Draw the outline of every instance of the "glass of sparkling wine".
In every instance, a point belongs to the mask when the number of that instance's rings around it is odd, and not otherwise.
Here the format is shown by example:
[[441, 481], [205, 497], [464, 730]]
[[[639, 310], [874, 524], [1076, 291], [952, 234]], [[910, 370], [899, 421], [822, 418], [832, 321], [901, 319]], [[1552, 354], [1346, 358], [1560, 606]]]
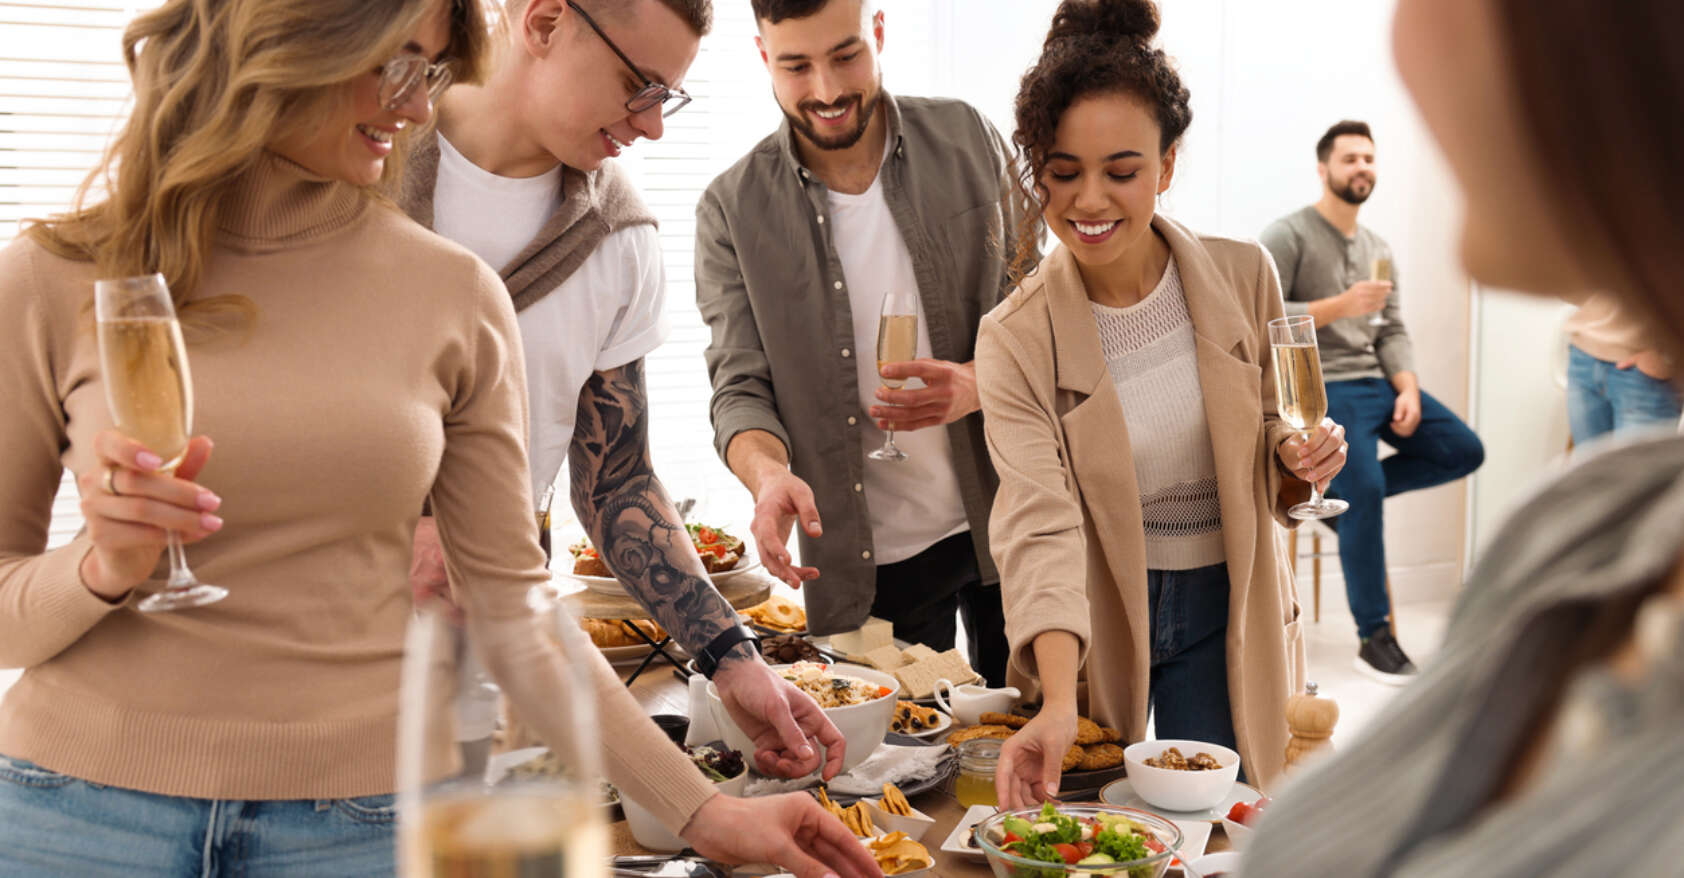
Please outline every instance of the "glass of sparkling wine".
[[[1392, 259], [1381, 257], [1373, 260], [1371, 264], [1370, 280], [1376, 282], [1391, 282], [1393, 273]], [[1369, 325], [1377, 327], [1385, 326], [1389, 322], [1382, 311], [1372, 315], [1369, 321]]]
[[[1327, 403], [1313, 318], [1307, 315], [1279, 318], [1269, 321], [1268, 328], [1274, 361], [1278, 407], [1281, 418], [1307, 439], [1326, 416]], [[1288, 510], [1289, 516], [1302, 520], [1331, 518], [1348, 510], [1349, 504], [1342, 500], [1325, 498], [1317, 485], [1312, 484], [1312, 495], [1309, 501], [1295, 505]]]
[[[172, 473], [186, 453], [193, 416], [193, 387], [186, 351], [167, 285], [160, 274], [95, 281], [95, 306], [101, 369], [108, 405], [117, 429], [165, 460], [159, 472]], [[170, 573], [165, 589], [139, 602], [138, 609], [145, 612], [169, 611], [208, 605], [226, 597], [227, 589], [199, 582], [188, 567], [178, 533], [169, 530], [167, 540]]]
[[[890, 363], [911, 361], [917, 357], [918, 326], [918, 299], [915, 291], [903, 290], [891, 290], [884, 295], [880, 310], [880, 317], [876, 348], [876, 362], [881, 382], [888, 387], [899, 390], [904, 384], [906, 379], [881, 377], [881, 368]], [[903, 461], [908, 459], [908, 455], [895, 446], [893, 429], [887, 431], [884, 445], [868, 454], [870, 459], [886, 461]]]
[[[493, 754], [482, 772], [463, 772], [453, 715], [459, 687], [477, 685], [457, 664], [473, 650], [467, 630], [452, 625], [440, 607], [419, 608], [407, 632], [401, 682], [397, 773], [399, 874], [403, 878], [596, 878], [610, 875], [608, 832], [603, 805], [595, 703], [587, 662], [602, 660], [585, 652], [592, 649], [573, 616], [551, 601], [540, 626], [562, 656], [559, 664], [538, 659], [520, 671], [525, 680], [501, 680], [500, 690], [550, 699], [567, 726], [566, 739], [545, 741], [543, 746]], [[521, 740], [529, 738], [515, 706], [509, 705], [510, 735]]]

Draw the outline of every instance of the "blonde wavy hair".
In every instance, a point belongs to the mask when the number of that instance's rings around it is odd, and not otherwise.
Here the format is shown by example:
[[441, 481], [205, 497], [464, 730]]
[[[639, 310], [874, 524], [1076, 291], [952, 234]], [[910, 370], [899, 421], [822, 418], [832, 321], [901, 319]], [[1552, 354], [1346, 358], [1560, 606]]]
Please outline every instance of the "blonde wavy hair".
[[[218, 204], [241, 176], [260, 161], [264, 147], [285, 132], [323, 117], [349, 98], [348, 83], [370, 73], [398, 53], [438, 2], [451, 7], [450, 41], [445, 53], [456, 81], [478, 82], [488, 61], [487, 13], [480, 0], [172, 0], [136, 18], [123, 33], [123, 56], [135, 89], [133, 110], [96, 167], [80, 187], [69, 212], [29, 223], [23, 233], [59, 256], [94, 263], [104, 277], [162, 273], [184, 323], [217, 322], [230, 312], [256, 313], [243, 297], [221, 296], [192, 301], [216, 232]], [[402, 173], [401, 151], [388, 159], [383, 173], [388, 180]], [[104, 197], [89, 204], [96, 191]]]

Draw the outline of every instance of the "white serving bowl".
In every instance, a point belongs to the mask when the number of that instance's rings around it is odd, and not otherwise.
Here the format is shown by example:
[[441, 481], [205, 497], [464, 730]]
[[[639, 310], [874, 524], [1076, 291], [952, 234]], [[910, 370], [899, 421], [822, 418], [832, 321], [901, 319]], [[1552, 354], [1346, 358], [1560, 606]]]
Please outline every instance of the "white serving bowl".
[[[1133, 743], [1124, 749], [1124, 760], [1129, 781], [1136, 794], [1153, 806], [1172, 811], [1188, 812], [1211, 808], [1222, 802], [1232, 789], [1237, 779], [1240, 766], [1240, 756], [1234, 750], [1210, 743], [1187, 740], [1155, 740]], [[1207, 752], [1216, 759], [1221, 767], [1214, 770], [1189, 771], [1157, 768], [1145, 764], [1145, 759], [1157, 757], [1172, 746], [1189, 758], [1200, 752]]]
[[[847, 772], [870, 756], [883, 742], [892, 721], [895, 704], [901, 688], [899, 682], [891, 675], [860, 665], [839, 663], [827, 666], [832, 674], [855, 677], [891, 689], [888, 694], [862, 704], [822, 709], [824, 713], [837, 728], [847, 742], [841, 770]], [[755, 744], [732, 720], [720, 699], [716, 684], [709, 682], [706, 689], [709, 709], [719, 732], [728, 747], [741, 751], [749, 765], [754, 765]], [[789, 669], [791, 665], [774, 665], [772, 670], [780, 672]]]
[[1250, 827], [1232, 820], [1224, 815], [1221, 821], [1230, 844], [1230, 848], [1237, 851], [1245, 848], [1254, 830]]
[[[690, 845], [679, 836], [667, 830], [651, 812], [622, 792], [621, 803], [631, 834], [638, 844], [651, 851], [674, 852], [684, 849]], [[744, 770], [730, 780], [715, 782], [715, 787], [727, 796], [740, 797], [747, 784], [748, 772], [745, 755]]]

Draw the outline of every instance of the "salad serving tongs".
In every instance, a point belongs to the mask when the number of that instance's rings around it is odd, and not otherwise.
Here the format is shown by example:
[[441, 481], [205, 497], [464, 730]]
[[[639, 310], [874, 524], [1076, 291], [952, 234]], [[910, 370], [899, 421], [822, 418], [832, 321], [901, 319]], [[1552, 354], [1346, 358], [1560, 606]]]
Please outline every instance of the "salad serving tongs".
[[618, 856], [613, 859], [612, 875], [616, 878], [730, 878], [728, 870], [712, 862], [699, 858], [674, 855], [670, 856]]

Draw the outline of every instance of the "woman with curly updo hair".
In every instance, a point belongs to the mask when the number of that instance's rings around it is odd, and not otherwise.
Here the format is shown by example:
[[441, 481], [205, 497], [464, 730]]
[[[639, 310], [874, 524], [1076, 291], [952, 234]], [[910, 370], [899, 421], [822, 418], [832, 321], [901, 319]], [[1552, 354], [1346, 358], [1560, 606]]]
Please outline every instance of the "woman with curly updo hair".
[[1249, 778], [1267, 785], [1281, 769], [1286, 741], [1285, 700], [1302, 682], [1303, 652], [1295, 593], [1274, 524], [1313, 481], [1324, 484], [1343, 466], [1343, 430], [1327, 421], [1304, 441], [1278, 417], [1266, 321], [1283, 315], [1278, 279], [1267, 252], [1257, 244], [1200, 235], [1155, 212], [1156, 197], [1171, 185], [1180, 141], [1193, 118], [1187, 91], [1166, 55], [1151, 44], [1160, 20], [1151, 0], [1065, 0], [1057, 10], [1040, 59], [1024, 76], [1016, 103], [1021, 199], [1048, 224], [1059, 244], [1036, 268], [1033, 231], [1019, 237], [1013, 269], [1019, 285], [981, 324], [976, 361], [989, 447], [1001, 480], [991, 525], [1015, 667], [1038, 678], [1045, 699], [1039, 715], [1004, 745], [996, 780], [1001, 806], [1018, 808], [1055, 794], [1061, 766], [1077, 739], [1077, 670], [1086, 663], [1091, 716], [1133, 741], [1143, 739], [1150, 712], [1160, 739], [1194, 739], [1235, 749]]
[[[647, 717], [600, 654], [588, 669], [593, 691], [577, 692], [526, 602], [528, 590], [549, 580], [534, 520], [525, 444], [526, 393], [517, 320], [505, 286], [485, 263], [406, 218], [376, 187], [401, 176], [402, 146], [432, 121], [433, 103], [452, 81], [476, 81], [489, 61], [485, 0], [166, 0], [128, 25], [121, 48], [134, 88], [134, 109], [72, 212], [34, 223], [0, 252], [0, 327], [0, 458], [0, 668], [24, 669], [0, 703], [0, 873], [9, 878], [212, 875], [389, 878], [394, 874], [398, 696], [405, 630], [413, 609], [407, 574], [419, 511], [430, 500], [464, 622], [509, 701], [547, 742], [564, 743], [576, 703], [595, 698], [609, 779], [708, 857], [785, 864], [806, 878], [880, 876], [880, 869], [848, 832], [805, 794], [746, 800], [721, 795]], [[92, 304], [96, 279], [155, 274], [167, 281], [191, 357], [195, 438], [153, 434], [151, 448], [114, 428], [106, 394], [138, 391], [102, 368]], [[193, 566], [227, 592], [218, 603], [150, 614], [140, 599], [160, 590], [167, 531], [193, 544]], [[54, 497], [66, 468], [76, 473], [86, 528], [66, 545], [47, 549]], [[427, 753], [428, 781], [456, 774], [453, 751]], [[181, 397], [155, 387], [142, 411]]]

